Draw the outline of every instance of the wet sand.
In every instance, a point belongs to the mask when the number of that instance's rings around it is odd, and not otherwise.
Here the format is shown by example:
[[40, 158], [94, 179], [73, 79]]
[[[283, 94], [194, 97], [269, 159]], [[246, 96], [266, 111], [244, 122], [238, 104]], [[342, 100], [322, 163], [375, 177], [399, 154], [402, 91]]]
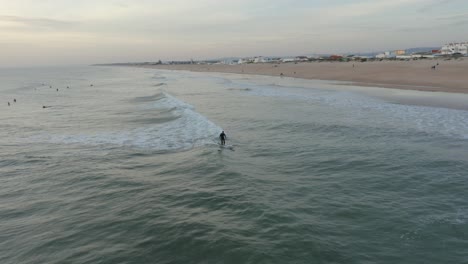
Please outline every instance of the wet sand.
[[[229, 65], [222, 64], [202, 65], [142, 65], [141, 67], [153, 68], [171, 70], [178, 70], [198, 72], [212, 72], [246, 74], [276, 76], [310, 79], [340, 81], [340, 84], [347, 84], [357, 86], [364, 86], [426, 91], [457, 93], [468, 93], [468, 60], [444, 60], [395, 61], [357, 62], [329, 62], [291, 63], [271, 64], [273, 63], [255, 64]], [[437, 65], [435, 70], [430, 67]]]

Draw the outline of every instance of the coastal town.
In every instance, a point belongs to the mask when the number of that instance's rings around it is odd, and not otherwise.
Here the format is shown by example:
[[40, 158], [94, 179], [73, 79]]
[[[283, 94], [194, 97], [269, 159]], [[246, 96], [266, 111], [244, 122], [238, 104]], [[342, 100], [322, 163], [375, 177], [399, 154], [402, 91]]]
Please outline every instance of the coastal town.
[[433, 49], [414, 52], [406, 50], [398, 50], [381, 52], [374, 55], [358, 55], [354, 54], [344, 55], [340, 55], [336, 54], [320, 56], [300, 56], [280, 58], [263, 57], [263, 56], [243, 58], [237, 60], [227, 61], [220, 61], [220, 63], [228, 64], [265, 63], [277, 63], [300, 62], [325, 61], [339, 61], [343, 62], [354, 61], [360, 61], [391, 60], [407, 60], [428, 59], [447, 58], [468, 56], [468, 42], [464, 42], [460, 43], [451, 43], [445, 45], [439, 49]]
[[335, 62], [355, 62], [378, 61], [388, 60], [391, 61], [403, 61], [425, 59], [456, 59], [468, 56], [468, 42], [461, 42], [459, 43], [449, 43], [439, 48], [431, 48], [427, 49], [423, 48], [394, 50], [375, 53], [355, 54], [338, 54], [289, 56], [282, 57], [278, 56], [274, 57], [268, 56], [258, 56], [238, 58], [219, 59], [199, 60], [195, 60], [163, 61], [134, 63], [140, 65], [159, 65], [164, 64], [168, 65], [179, 64], [224, 64], [228, 65], [247, 64], [270, 63], [291, 63], [314, 62], [320, 62], [324, 61]]
[[338, 81], [354, 85], [403, 89], [457, 93], [468, 93], [464, 74], [468, 68], [468, 60], [463, 59], [468, 56], [468, 41], [459, 43], [449, 43], [440, 47], [413, 48], [372, 53], [352, 54], [307, 55], [284, 57], [275, 57], [261, 56], [207, 60], [167, 61], [108, 64], [114, 66], [140, 67], [176, 71], [205, 72], [237, 74], [275, 76], [285, 78], [297, 78], [304, 79]]

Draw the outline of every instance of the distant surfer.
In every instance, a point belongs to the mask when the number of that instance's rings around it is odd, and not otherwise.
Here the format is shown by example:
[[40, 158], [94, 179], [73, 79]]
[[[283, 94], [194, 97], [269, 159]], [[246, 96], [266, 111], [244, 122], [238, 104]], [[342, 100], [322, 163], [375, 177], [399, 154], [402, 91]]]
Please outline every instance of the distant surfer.
[[221, 145], [225, 146], [223, 145], [225, 145], [226, 135], [224, 132], [223, 130], [219, 136], [221, 143]]

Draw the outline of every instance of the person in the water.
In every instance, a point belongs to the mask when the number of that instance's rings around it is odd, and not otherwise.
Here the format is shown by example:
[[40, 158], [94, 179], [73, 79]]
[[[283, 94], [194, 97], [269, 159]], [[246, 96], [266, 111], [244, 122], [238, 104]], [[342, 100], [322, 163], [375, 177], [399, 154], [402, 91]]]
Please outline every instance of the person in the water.
[[226, 135], [224, 132], [223, 130], [219, 136], [221, 143], [221, 145], [225, 145]]

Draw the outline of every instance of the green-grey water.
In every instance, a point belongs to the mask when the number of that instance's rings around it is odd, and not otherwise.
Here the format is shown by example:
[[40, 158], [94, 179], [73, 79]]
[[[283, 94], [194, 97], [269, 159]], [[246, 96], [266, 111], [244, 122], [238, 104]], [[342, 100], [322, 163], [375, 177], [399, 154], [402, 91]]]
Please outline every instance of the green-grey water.
[[[348, 263], [468, 263], [468, 111], [451, 109], [398, 104], [323, 82], [305, 81], [267, 77], [161, 71], [149, 69], [109, 67], [78, 67], [4, 70], [0, 71], [0, 263]], [[224, 129], [234, 150], [219, 148], [217, 135]]]

